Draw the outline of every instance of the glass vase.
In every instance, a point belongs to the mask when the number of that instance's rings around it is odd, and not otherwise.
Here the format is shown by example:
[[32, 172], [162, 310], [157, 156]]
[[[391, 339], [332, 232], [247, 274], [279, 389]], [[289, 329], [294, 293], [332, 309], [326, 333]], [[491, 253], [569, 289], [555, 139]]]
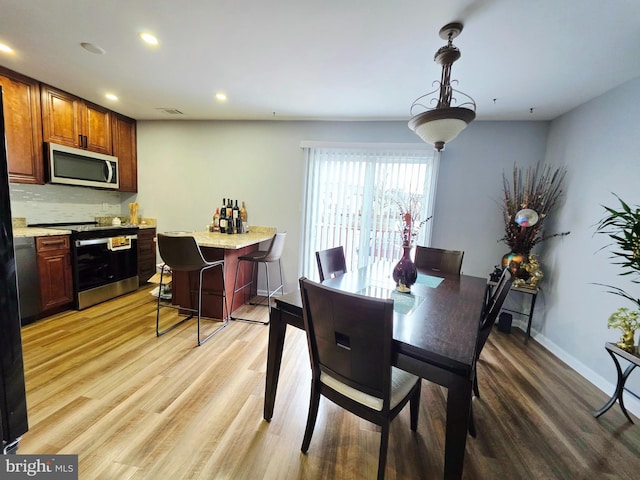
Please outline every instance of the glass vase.
[[516, 279], [521, 279], [525, 281], [529, 278], [529, 274], [524, 268], [529, 254], [517, 252], [509, 252], [503, 256], [501, 262], [502, 268], [508, 267]]
[[392, 277], [396, 283], [396, 289], [400, 292], [406, 293], [410, 292], [411, 286], [417, 281], [417, 270], [415, 265], [410, 256], [411, 250], [411, 246], [403, 246], [403, 256], [393, 269]]

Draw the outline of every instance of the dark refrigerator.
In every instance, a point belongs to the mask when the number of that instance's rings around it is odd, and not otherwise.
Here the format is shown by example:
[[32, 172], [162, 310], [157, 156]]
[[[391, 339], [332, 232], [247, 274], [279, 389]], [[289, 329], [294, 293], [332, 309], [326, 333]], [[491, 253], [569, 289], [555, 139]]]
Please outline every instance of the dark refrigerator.
[[18, 293], [9, 187], [6, 140], [2, 96], [2, 90], [0, 86], [0, 407], [2, 446], [3, 454], [16, 452], [20, 438], [28, 430], [26, 397], [24, 375]]

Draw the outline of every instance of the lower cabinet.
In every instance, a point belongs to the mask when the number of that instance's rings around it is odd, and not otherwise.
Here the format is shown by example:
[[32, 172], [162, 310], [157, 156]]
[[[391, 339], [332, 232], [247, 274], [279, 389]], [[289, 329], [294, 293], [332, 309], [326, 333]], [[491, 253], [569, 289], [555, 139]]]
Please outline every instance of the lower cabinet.
[[43, 313], [56, 309], [69, 306], [73, 301], [73, 287], [71, 263], [70, 240], [69, 235], [42, 236], [36, 239], [36, 250], [38, 270], [40, 285], [41, 302]]
[[155, 273], [156, 263], [156, 245], [155, 240], [156, 232], [156, 228], [142, 228], [138, 230], [137, 240], [138, 256], [138, 275], [140, 284], [147, 282]]

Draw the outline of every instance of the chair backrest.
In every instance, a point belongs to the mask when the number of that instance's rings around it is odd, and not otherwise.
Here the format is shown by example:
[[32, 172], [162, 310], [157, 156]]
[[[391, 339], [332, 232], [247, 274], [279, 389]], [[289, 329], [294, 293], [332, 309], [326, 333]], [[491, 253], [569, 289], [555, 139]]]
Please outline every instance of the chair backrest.
[[415, 260], [414, 263], [419, 270], [429, 270], [438, 273], [460, 275], [464, 253], [463, 251], [453, 250], [447, 250], [429, 247], [420, 246], [416, 246]]
[[280, 260], [281, 255], [282, 255], [287, 232], [282, 232], [280, 233], [276, 233], [272, 239], [270, 245], [266, 254], [262, 259], [262, 261], [267, 262], [272, 262]]
[[391, 349], [393, 329], [393, 300], [361, 296], [334, 289], [309, 280], [303, 277], [299, 280], [303, 306], [303, 316], [314, 378], [318, 378], [322, 372], [362, 392], [383, 399], [383, 409], [389, 409], [391, 373]]
[[507, 295], [513, 282], [513, 277], [509, 268], [505, 268], [497, 284], [493, 293], [490, 297], [484, 309], [480, 324], [480, 328], [478, 338], [476, 345], [476, 358], [479, 358], [481, 352], [488, 338], [494, 324], [501, 310]]
[[161, 233], [157, 235], [157, 242], [160, 255], [165, 264], [169, 266], [172, 270], [181, 271], [197, 271], [209, 263], [205, 260], [197, 243], [193, 236], [181, 235], [169, 235]]
[[343, 246], [339, 246], [316, 252], [316, 257], [320, 281], [321, 283], [327, 278], [333, 278], [336, 276], [343, 274], [347, 272], [346, 263]]

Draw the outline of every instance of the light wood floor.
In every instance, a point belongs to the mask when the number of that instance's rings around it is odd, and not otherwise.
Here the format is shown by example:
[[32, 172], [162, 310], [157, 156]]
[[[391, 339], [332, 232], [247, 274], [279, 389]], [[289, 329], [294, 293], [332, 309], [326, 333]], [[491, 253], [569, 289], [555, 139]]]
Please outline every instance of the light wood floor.
[[[30, 429], [23, 437], [18, 453], [78, 453], [80, 479], [275, 479], [375, 479], [380, 435], [376, 428], [323, 399], [308, 456], [300, 453], [308, 403], [310, 377], [304, 332], [288, 329], [274, 418], [269, 424], [262, 419], [268, 327], [235, 322], [202, 346], [196, 347], [195, 322], [189, 322], [160, 338], [155, 337], [155, 304], [146, 288], [81, 312], [69, 312], [46, 318], [22, 329]], [[534, 342], [525, 345], [518, 329], [510, 335], [493, 331], [478, 368], [482, 399], [473, 399], [479, 437], [467, 440], [464, 479], [637, 479], [640, 475], [640, 426], [628, 423], [617, 406], [596, 421], [590, 413], [606, 402], [606, 396]], [[419, 427], [415, 435], [409, 428], [408, 408], [392, 423], [386, 479], [442, 479], [446, 389], [423, 381]], [[265, 307], [247, 307], [249, 314], [267, 316]]]

